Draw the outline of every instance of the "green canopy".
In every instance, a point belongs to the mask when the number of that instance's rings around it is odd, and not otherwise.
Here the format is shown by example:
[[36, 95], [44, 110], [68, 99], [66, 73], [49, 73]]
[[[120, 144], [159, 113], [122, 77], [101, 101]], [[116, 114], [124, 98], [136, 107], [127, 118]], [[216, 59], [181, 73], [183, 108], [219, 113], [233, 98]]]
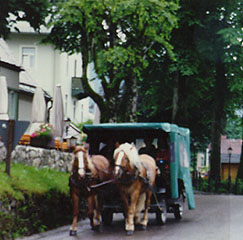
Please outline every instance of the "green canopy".
[[178, 127], [177, 125], [168, 123], [103, 123], [105, 124], [85, 125], [83, 127], [83, 131], [88, 134], [88, 139], [95, 139], [99, 140], [112, 137], [116, 139], [131, 139], [140, 137], [141, 138], [146, 136], [159, 137], [162, 132], [167, 132], [170, 138], [170, 143], [171, 161], [170, 165], [171, 187], [171, 197], [176, 199], [179, 195], [178, 190], [178, 179], [183, 180], [186, 192], [188, 205], [189, 209], [195, 208], [195, 204], [191, 179], [190, 174], [190, 130], [186, 128]]

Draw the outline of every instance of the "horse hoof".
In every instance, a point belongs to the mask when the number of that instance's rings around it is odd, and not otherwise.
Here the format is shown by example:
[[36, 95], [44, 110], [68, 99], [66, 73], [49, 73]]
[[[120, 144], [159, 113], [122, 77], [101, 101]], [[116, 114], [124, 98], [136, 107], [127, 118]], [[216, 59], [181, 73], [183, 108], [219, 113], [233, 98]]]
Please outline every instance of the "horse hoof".
[[141, 230], [145, 231], [146, 229], [147, 231], [147, 226], [143, 225], [141, 225]]
[[90, 228], [94, 231], [95, 231], [99, 232], [100, 230], [100, 225], [95, 225], [97, 226], [93, 226]]
[[127, 236], [129, 236], [133, 235], [133, 231], [131, 230], [129, 230], [125, 233], [127, 233]]
[[77, 231], [75, 230], [70, 230], [70, 236], [77, 236]]

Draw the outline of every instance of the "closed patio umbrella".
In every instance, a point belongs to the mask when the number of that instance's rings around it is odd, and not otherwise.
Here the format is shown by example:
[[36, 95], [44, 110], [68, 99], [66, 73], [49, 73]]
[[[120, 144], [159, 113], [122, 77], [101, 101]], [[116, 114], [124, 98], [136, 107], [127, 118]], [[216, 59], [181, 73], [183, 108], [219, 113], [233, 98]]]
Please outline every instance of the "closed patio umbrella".
[[63, 101], [62, 94], [61, 85], [57, 85], [55, 90], [55, 94], [53, 104], [53, 109], [51, 123], [54, 129], [55, 134], [55, 138], [59, 140], [62, 140], [64, 128], [64, 114]]
[[34, 131], [39, 130], [40, 125], [45, 123], [46, 121], [46, 104], [43, 91], [40, 87], [37, 87], [34, 94], [32, 104], [32, 112], [31, 123], [29, 127], [25, 133], [31, 135]]
[[0, 76], [0, 120], [9, 120], [8, 111], [8, 92], [7, 88], [6, 77], [4, 76]]

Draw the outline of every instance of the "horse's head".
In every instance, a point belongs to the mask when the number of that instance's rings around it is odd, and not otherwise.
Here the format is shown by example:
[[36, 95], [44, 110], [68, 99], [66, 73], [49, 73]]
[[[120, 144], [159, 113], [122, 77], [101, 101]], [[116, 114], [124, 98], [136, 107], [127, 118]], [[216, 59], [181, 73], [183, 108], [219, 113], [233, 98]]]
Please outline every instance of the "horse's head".
[[78, 173], [80, 178], [84, 178], [86, 174], [86, 170], [87, 154], [88, 154], [87, 152], [88, 148], [86, 147], [84, 148], [80, 146], [76, 147], [74, 151], [75, 157], [75, 163], [77, 170]]
[[119, 145], [114, 152], [114, 159], [115, 163], [114, 174], [115, 178], [117, 178], [121, 177], [123, 173], [133, 172], [139, 170], [140, 172], [141, 164], [139, 160], [139, 156], [136, 147], [128, 143], [124, 143], [124, 144]]

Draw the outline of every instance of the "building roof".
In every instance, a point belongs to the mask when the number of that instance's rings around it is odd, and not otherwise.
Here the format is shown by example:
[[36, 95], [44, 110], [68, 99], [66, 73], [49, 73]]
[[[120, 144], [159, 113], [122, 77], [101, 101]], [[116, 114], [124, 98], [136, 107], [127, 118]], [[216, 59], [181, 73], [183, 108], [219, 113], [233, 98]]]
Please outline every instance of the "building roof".
[[21, 66], [18, 64], [10, 50], [6, 42], [1, 38], [0, 39], [0, 59], [1, 65], [3, 65], [8, 68], [13, 68], [17, 70], [17, 71], [21, 71], [23, 70]]
[[[11, 32], [14, 33], [31, 33], [35, 34], [39, 33], [46, 34], [50, 33], [51, 30], [46, 27], [42, 25], [41, 27], [40, 25], [40, 30], [39, 32], [35, 31], [33, 27], [31, 27], [29, 23], [26, 21], [17, 21], [14, 26], [14, 27], [11, 28]], [[14, 28], [16, 27], [19, 31], [18, 31]]]

